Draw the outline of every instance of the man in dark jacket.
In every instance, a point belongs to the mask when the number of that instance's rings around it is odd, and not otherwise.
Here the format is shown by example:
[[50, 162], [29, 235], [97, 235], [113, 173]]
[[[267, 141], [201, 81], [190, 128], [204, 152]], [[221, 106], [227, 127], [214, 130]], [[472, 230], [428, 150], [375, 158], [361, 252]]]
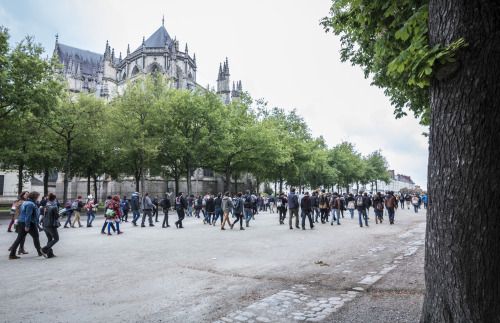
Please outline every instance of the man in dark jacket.
[[44, 257], [49, 258], [55, 257], [52, 247], [59, 241], [58, 228], [60, 224], [58, 220], [59, 216], [57, 207], [54, 203], [57, 197], [54, 194], [50, 193], [48, 198], [47, 207], [45, 214], [43, 218], [43, 228], [46, 234], [48, 241], [45, 247], [41, 248], [41, 252]]
[[246, 223], [246, 227], [249, 227], [249, 223], [253, 216], [253, 204], [252, 197], [249, 190], [246, 190], [244, 197], [243, 195], [244, 205], [244, 218]]
[[175, 208], [177, 212], [178, 216], [178, 221], [175, 222], [176, 227], [179, 228], [183, 228], [182, 223], [183, 218], [184, 220], [185, 214], [185, 209], [187, 209], [187, 204], [186, 200], [183, 196], [183, 192], [179, 192], [175, 202]]
[[158, 221], [158, 217], [159, 209], [158, 211], [159, 202], [158, 195], [154, 195], [156, 196], [152, 199], [152, 202], [155, 207], [153, 209], [153, 217], [155, 218], [155, 222], [160, 222]]
[[298, 197], [295, 193], [295, 188], [292, 187], [290, 191], [291, 191], [287, 198], [288, 202], [289, 214], [289, 223], [290, 229], [293, 229], [292, 223], [292, 219], [295, 214], [296, 219], [295, 220], [295, 225], [297, 229], [300, 229], [299, 225], [298, 210], [299, 205], [298, 201]]
[[368, 198], [363, 196], [363, 192], [361, 190], [357, 196], [356, 194], [355, 201], [355, 206], [358, 211], [360, 227], [363, 227], [362, 217], [364, 218], [366, 226], [370, 226], [368, 224], [367, 217], [366, 208], [369, 204], [369, 202]]
[[133, 216], [132, 224], [135, 226], [137, 226], [137, 221], [140, 217], [140, 207], [139, 196], [139, 192], [135, 192], [131, 197], [131, 208]]
[[171, 207], [171, 203], [169, 193], [165, 193], [165, 197], [163, 198], [159, 204], [162, 207], [164, 215], [164, 219], [162, 224], [162, 228], [166, 228], [171, 226], [168, 223], [168, 213]]
[[307, 215], [310, 224], [310, 228], [313, 229], [314, 225], [311, 216], [311, 201], [309, 196], [309, 192], [305, 192], [305, 195], [302, 197], [300, 205], [301, 205], [302, 228], [304, 231], [305, 229], [305, 219]]

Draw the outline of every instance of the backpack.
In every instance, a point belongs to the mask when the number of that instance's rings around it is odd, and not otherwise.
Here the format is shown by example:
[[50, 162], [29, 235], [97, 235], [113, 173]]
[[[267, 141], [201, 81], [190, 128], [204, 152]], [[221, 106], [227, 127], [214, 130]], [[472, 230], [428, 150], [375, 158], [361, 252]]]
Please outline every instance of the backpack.
[[418, 204], [418, 199], [415, 195], [412, 200], [413, 205], [414, 204]]
[[86, 209], [84, 210], [91, 211], [90, 201], [86, 203], [84, 207]]
[[251, 195], [251, 201], [253, 207], [254, 205], [255, 207], [256, 203], [257, 200], [255, 196]]
[[326, 203], [327, 201], [326, 202], [326, 197], [323, 193], [320, 197], [320, 204], [322, 205]]
[[280, 197], [277, 201], [277, 207], [279, 208], [283, 206], [283, 202], [281, 198]]
[[332, 208], [334, 209], [338, 209], [339, 207], [338, 198], [333, 198], [332, 204]]
[[71, 209], [72, 207], [72, 202], [70, 201], [68, 201], [65, 206], [66, 209]]
[[377, 207], [377, 211], [383, 211], [384, 209], [384, 208], [381, 201], [379, 201], [379, 204], [378, 202], [376, 209]]
[[232, 205], [233, 209], [238, 209], [240, 204], [240, 200], [241, 199], [237, 198], [232, 201]]
[[78, 208], [78, 201], [74, 201], [71, 206], [71, 208], [75, 210], [76, 209]]
[[206, 206], [206, 199], [203, 199], [202, 202], [202, 206]]
[[363, 198], [361, 195], [357, 197], [356, 198], [356, 203], [358, 207], [359, 207], [364, 205]]
[[233, 202], [228, 198], [226, 201], [226, 207], [228, 210], [232, 210], [231, 209], [233, 206]]

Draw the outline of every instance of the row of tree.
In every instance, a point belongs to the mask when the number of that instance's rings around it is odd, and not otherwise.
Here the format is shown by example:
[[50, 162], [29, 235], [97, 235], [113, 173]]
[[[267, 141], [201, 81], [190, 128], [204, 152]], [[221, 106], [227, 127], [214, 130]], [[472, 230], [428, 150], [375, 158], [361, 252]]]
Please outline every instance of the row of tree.
[[[257, 183], [275, 183], [275, 191], [282, 190], [285, 184], [301, 187], [349, 188], [352, 183], [368, 184], [381, 180], [388, 182], [387, 162], [379, 150], [365, 157], [356, 151], [354, 144], [345, 141], [330, 149], [322, 137], [313, 138], [304, 119], [293, 110], [289, 112], [278, 108], [269, 109], [263, 100], [253, 101], [248, 92], [225, 106], [213, 89], [189, 91], [174, 89], [171, 80], [160, 74], [143, 75], [130, 82], [122, 94], [116, 93], [108, 104], [93, 94], [77, 94], [64, 92], [60, 81], [53, 77], [58, 61], [42, 59], [40, 47], [27, 38], [20, 46], [4, 55], [12, 67], [6, 70], [12, 74], [18, 62], [13, 58], [21, 53], [45, 68], [33, 74], [38, 79], [27, 86], [49, 88], [46, 99], [41, 99], [27, 107], [28, 98], [20, 103], [6, 103], [1, 119], [2, 126], [0, 132], [1, 144], [0, 161], [4, 170], [17, 169], [19, 176], [18, 191], [22, 191], [23, 181], [28, 180], [35, 174], [44, 174], [44, 185], [47, 192], [49, 173], [64, 172], [64, 200], [67, 200], [68, 182], [74, 176], [87, 178], [87, 193], [91, 193], [91, 183], [94, 182], [94, 193], [97, 197], [97, 179], [104, 174], [119, 181], [133, 177], [137, 190], [144, 191], [147, 176], [158, 176], [175, 182], [175, 191], [179, 192], [179, 181], [187, 180], [187, 191], [191, 194], [191, 177], [198, 168], [210, 169], [223, 178], [225, 190], [235, 192], [237, 180], [245, 174], [251, 174]], [[9, 94], [15, 98], [17, 87], [11, 87]]]

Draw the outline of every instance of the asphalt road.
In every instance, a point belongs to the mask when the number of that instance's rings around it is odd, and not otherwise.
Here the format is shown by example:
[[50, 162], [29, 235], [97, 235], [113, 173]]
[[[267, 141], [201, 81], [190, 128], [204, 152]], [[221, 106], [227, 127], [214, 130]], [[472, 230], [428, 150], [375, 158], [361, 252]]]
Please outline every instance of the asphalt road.
[[[215, 322], [259, 322], [328, 321], [351, 300], [356, 301], [357, 297], [397, 267], [404, 258], [413, 254], [422, 246], [425, 227], [425, 209], [416, 214], [411, 210], [397, 210], [395, 225], [375, 224], [372, 209], [368, 227], [360, 228], [357, 216], [352, 220], [346, 213], [341, 226], [317, 223], [313, 230], [290, 230], [288, 225], [279, 225], [278, 215], [265, 212], [257, 215], [246, 230], [220, 230], [220, 226], [204, 225], [201, 219], [187, 218], [184, 222], [184, 229], [176, 229], [171, 219], [172, 227], [163, 229], [160, 222], [154, 227], [134, 227], [129, 223], [122, 224], [123, 235], [106, 236], [100, 233], [103, 217], [97, 217], [93, 227], [59, 229], [61, 241], [53, 248], [57, 258], [47, 259], [37, 256], [30, 236], [25, 240], [28, 254], [17, 260], [8, 260], [8, 248], [16, 238], [15, 233], [6, 233], [8, 219], [0, 220], [0, 242], [4, 249], [4, 256], [0, 258], [0, 277], [1, 283], [0, 322], [97, 322], [112, 321]], [[40, 239], [43, 247], [47, 240], [42, 232]]]

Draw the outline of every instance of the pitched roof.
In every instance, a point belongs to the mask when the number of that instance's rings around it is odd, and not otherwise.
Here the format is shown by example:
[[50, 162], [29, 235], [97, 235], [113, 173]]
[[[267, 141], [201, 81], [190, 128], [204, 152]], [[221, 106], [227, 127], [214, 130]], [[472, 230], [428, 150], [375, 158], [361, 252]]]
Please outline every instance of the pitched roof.
[[65, 45], [58, 42], [57, 50], [58, 48], [57, 55], [62, 64], [67, 64], [71, 55], [72, 56], [75, 64], [80, 63], [82, 71], [82, 73], [88, 74], [92, 74], [93, 66], [97, 69], [99, 62], [103, 55]]
[[[166, 43], [167, 43], [170, 48], [172, 44], [172, 40], [165, 27], [161, 26], [158, 30], [151, 35], [145, 42], [146, 47], [149, 48], [164, 48]], [[140, 49], [142, 46], [141, 44], [136, 50]]]

